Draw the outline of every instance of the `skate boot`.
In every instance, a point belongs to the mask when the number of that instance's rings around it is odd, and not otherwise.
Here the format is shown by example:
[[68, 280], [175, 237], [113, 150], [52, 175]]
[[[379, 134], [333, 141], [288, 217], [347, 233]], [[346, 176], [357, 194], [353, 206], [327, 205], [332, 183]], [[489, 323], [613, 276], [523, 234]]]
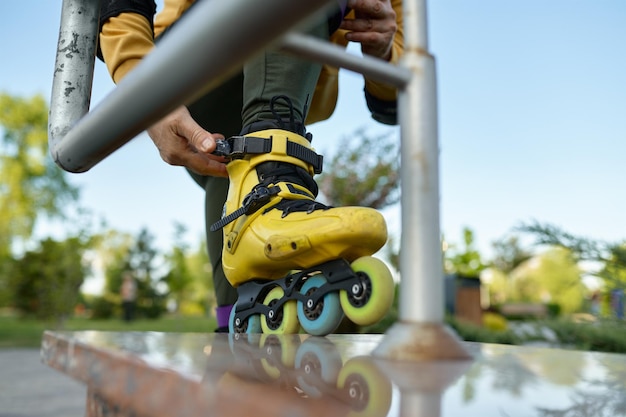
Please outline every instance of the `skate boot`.
[[322, 335], [334, 332], [344, 313], [357, 324], [371, 324], [381, 319], [392, 303], [394, 283], [388, 270], [382, 262], [370, 256], [384, 245], [388, 236], [384, 219], [375, 209], [360, 207], [330, 208], [314, 200], [318, 191], [313, 175], [322, 171], [322, 157], [315, 152], [306, 138], [286, 130], [270, 129], [228, 139], [219, 143], [217, 153], [230, 159], [227, 165], [230, 185], [223, 218], [211, 227], [212, 231], [223, 229], [224, 241], [222, 264], [226, 277], [238, 291], [239, 296], [230, 316], [230, 332], [296, 333], [302, 327], [309, 334]]

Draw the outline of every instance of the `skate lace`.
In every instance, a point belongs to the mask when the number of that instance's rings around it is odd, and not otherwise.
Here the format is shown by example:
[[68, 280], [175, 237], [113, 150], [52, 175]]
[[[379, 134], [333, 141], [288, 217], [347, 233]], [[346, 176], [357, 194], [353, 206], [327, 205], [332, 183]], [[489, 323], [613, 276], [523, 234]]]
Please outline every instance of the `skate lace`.
[[332, 208], [314, 200], [294, 200], [284, 199], [275, 205], [265, 210], [266, 212], [272, 209], [278, 209], [283, 211], [281, 217], [283, 218], [290, 214], [294, 212], [305, 212], [308, 214], [310, 214], [317, 210], [326, 210]]
[[[280, 128], [291, 131], [305, 137], [310, 141], [312, 140], [312, 135], [305, 130], [304, 123], [300, 123], [296, 122], [294, 106], [290, 98], [284, 95], [278, 95], [272, 97], [270, 100], [269, 107], [271, 112]], [[289, 115], [288, 124], [286, 124], [284, 120], [276, 109], [277, 101], [282, 101], [289, 111]], [[302, 108], [303, 119], [305, 118], [308, 110], [308, 103], [309, 97], [307, 94], [303, 110]]]
[[[276, 204], [265, 209], [264, 214], [273, 209], [277, 209], [282, 211], [282, 218], [294, 212], [304, 212], [310, 214], [317, 210], [328, 210], [330, 207], [314, 200], [318, 192], [317, 184], [307, 172], [301, 168], [285, 164], [279, 164], [278, 167], [272, 169], [271, 175], [267, 175], [262, 173], [259, 176], [261, 186], [267, 186], [271, 184], [276, 184], [280, 182], [285, 182], [291, 194], [298, 194], [306, 197], [303, 199], [292, 199], [286, 198], [282, 199]], [[298, 183], [310, 191], [311, 195], [299, 190], [290, 183]]]

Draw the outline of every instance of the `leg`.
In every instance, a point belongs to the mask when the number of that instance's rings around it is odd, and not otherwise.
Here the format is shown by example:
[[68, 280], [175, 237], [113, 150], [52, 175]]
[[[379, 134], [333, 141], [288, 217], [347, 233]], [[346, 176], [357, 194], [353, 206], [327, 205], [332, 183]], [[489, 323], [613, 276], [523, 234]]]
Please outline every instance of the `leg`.
[[[295, 106], [298, 110], [298, 122], [300, 129], [304, 128], [303, 120], [305, 116], [302, 110], [313, 91], [319, 75], [320, 65], [314, 65], [301, 59], [291, 57], [275, 52], [267, 52], [246, 65], [243, 73], [239, 74], [189, 106], [192, 117], [207, 130], [221, 133], [228, 137], [236, 134], [242, 130], [242, 116], [246, 125], [265, 120], [277, 120], [268, 107], [272, 97], [281, 94], [286, 94], [295, 101]], [[212, 266], [213, 279], [218, 308], [233, 305], [237, 298], [237, 292], [227, 280], [222, 267], [223, 234], [219, 231], [213, 232], [209, 231], [209, 226], [220, 219], [228, 188], [228, 180], [203, 176], [190, 172], [191, 177], [205, 190], [205, 205], [206, 237], [209, 256]], [[328, 33], [328, 27], [324, 22], [311, 32], [319, 37]], [[281, 108], [281, 117], [289, 117], [288, 108]], [[289, 69], [289, 77], [284, 76], [285, 67]], [[221, 327], [225, 323], [217, 323]], [[291, 82], [285, 83], [286, 78]]]
[[[223, 154], [231, 159], [227, 166], [230, 184], [223, 218], [212, 226], [212, 230], [224, 230], [222, 266], [229, 282], [238, 288], [239, 298], [231, 330], [245, 332], [297, 332], [303, 315], [309, 333], [320, 335], [332, 332], [342, 317], [338, 291], [352, 291], [360, 306], [368, 304], [371, 297], [383, 299], [371, 314], [368, 309], [362, 321], [379, 320], [391, 303], [390, 292], [378, 289], [380, 285], [393, 288], [392, 277], [387, 273], [380, 279], [352, 271], [348, 263], [374, 253], [386, 242], [387, 234], [384, 219], [376, 210], [360, 207], [331, 208], [315, 201], [318, 189], [312, 175], [321, 172], [321, 157], [311, 148], [310, 135], [305, 134], [306, 104], [314, 92], [321, 66], [292, 56], [273, 51], [267, 51], [244, 66], [244, 82], [241, 136], [230, 138], [223, 143]], [[327, 22], [323, 22], [310, 32], [322, 38], [328, 34]], [[296, 311], [296, 299], [299, 307], [306, 301], [308, 308]]]
[[[209, 226], [220, 219], [228, 189], [228, 179], [214, 177], [202, 176], [189, 171], [194, 180], [205, 191], [205, 216], [207, 249], [212, 268], [212, 276], [218, 309], [234, 305], [237, 298], [237, 292], [225, 277], [222, 266], [222, 256], [223, 236], [221, 232], [209, 232]], [[238, 74], [222, 85], [218, 87], [202, 98], [188, 106], [192, 117], [207, 130], [221, 133], [227, 136], [237, 134], [241, 128], [240, 112], [242, 105], [243, 74]], [[218, 318], [218, 328], [225, 328], [228, 323]]]

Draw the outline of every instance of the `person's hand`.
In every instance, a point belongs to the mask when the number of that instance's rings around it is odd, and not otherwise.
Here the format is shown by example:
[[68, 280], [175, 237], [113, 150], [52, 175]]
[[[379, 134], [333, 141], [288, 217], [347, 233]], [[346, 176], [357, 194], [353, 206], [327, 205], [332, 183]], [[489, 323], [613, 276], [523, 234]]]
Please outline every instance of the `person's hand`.
[[193, 120], [186, 106], [181, 106], [152, 126], [147, 131], [150, 137], [157, 147], [162, 159], [170, 165], [184, 166], [199, 174], [204, 175], [227, 177], [225, 159], [211, 154], [215, 149], [217, 139], [223, 139], [223, 135], [211, 133], [205, 130]]
[[394, 37], [397, 30], [396, 14], [389, 0], [348, 0], [347, 6], [355, 11], [355, 19], [344, 19], [340, 27], [348, 31], [345, 38], [349, 41], [361, 43], [362, 53], [380, 58], [385, 60], [389, 60]]

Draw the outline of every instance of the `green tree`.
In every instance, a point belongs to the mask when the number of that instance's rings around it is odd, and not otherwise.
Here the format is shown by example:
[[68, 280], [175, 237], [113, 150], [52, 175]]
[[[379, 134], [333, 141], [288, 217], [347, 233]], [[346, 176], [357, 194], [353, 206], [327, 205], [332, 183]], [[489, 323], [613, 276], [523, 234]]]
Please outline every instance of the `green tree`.
[[519, 236], [515, 235], [510, 235], [493, 243], [492, 246], [494, 250], [494, 257], [492, 261], [492, 266], [505, 274], [509, 274], [526, 261], [532, 257], [532, 253], [528, 250], [522, 247]]
[[208, 312], [209, 304], [214, 296], [209, 295], [212, 285], [211, 269], [204, 240], [195, 251], [191, 250], [188, 244], [184, 242], [185, 227], [180, 224], [175, 224], [175, 234], [174, 245], [170, 252], [164, 256], [169, 270], [162, 280], [168, 285], [168, 298], [174, 301], [178, 313], [186, 315], [204, 315]]
[[130, 272], [137, 282], [137, 314], [144, 317], [157, 318], [165, 311], [165, 292], [159, 285], [163, 279], [160, 273], [159, 252], [153, 247], [153, 237], [146, 229], [142, 229], [135, 237], [125, 233], [110, 231], [100, 236], [97, 251], [103, 266], [105, 279], [104, 292], [102, 296], [94, 301], [94, 318], [109, 318], [115, 314], [119, 314], [119, 307], [121, 303], [120, 291], [124, 273]]
[[562, 312], [569, 314], [581, 311], [585, 295], [586, 289], [582, 281], [582, 273], [575, 260], [567, 249], [557, 247], [549, 250], [536, 257], [534, 261], [528, 263], [528, 268], [525, 274], [526, 281], [532, 282], [537, 289], [533, 301], [548, 302], [558, 304]]
[[94, 236], [94, 243], [91, 249], [93, 252], [90, 256], [98, 266], [104, 276], [104, 286], [102, 295], [94, 298], [92, 302], [92, 317], [97, 319], [110, 318], [119, 313], [119, 307], [121, 303], [121, 298], [119, 292], [121, 285], [125, 266], [124, 261], [134, 242], [134, 237], [130, 234], [113, 230], [107, 230]]
[[87, 272], [82, 256], [86, 246], [84, 241], [77, 237], [71, 237], [63, 241], [56, 241], [49, 238], [42, 241], [37, 249], [28, 251], [20, 258], [12, 261], [11, 275], [13, 294], [12, 300], [15, 308], [25, 314], [34, 316], [41, 319], [54, 320], [61, 322], [66, 317], [71, 314], [79, 298], [79, 289], [83, 282]]
[[78, 189], [67, 181], [65, 172], [58, 168], [48, 154], [47, 137], [47, 122], [48, 108], [44, 99], [40, 95], [27, 99], [0, 93], [0, 132], [2, 132], [2, 143], [0, 147], [0, 209], [0, 255], [10, 254], [12, 244], [17, 238], [26, 239], [31, 237], [36, 222], [40, 215], [51, 217], [62, 217], [67, 203], [78, 199]]
[[78, 198], [78, 189], [69, 183], [64, 172], [56, 166], [48, 154], [47, 139], [47, 121], [48, 109], [45, 101], [40, 95], [29, 98], [22, 98], [0, 93], [0, 286], [0, 307], [10, 304], [12, 292], [9, 269], [15, 247], [24, 248], [23, 243], [31, 238], [36, 222], [42, 215], [52, 219], [62, 217], [68, 204]]
[[499, 301], [505, 301], [558, 304], [561, 312], [568, 313], [573, 313], [581, 310], [585, 296], [586, 290], [582, 280], [582, 272], [578, 264], [579, 258], [570, 250], [564, 246], [542, 243], [542, 253], [532, 254], [530, 250], [523, 248], [520, 243], [520, 236], [512, 235], [494, 243], [495, 256], [491, 266], [495, 270], [490, 285], [490, 296]]
[[[153, 237], [145, 227], [139, 233], [133, 242], [125, 256], [121, 259], [121, 263], [113, 266], [113, 270], [114, 274], [109, 275], [110, 279], [109, 284], [109, 290], [119, 292], [123, 277], [123, 272], [131, 272], [137, 283], [137, 310], [138, 314], [150, 318], [157, 318], [165, 312], [165, 294], [159, 290], [158, 285], [162, 278], [159, 274], [158, 255], [158, 251], [153, 245]], [[117, 286], [111, 289], [112, 284]]]
[[447, 246], [444, 252], [444, 270], [448, 273], [455, 273], [462, 276], [473, 277], [477, 277], [486, 266], [482, 259], [480, 254], [476, 247], [474, 233], [471, 229], [465, 227], [463, 230], [463, 242], [460, 248], [453, 244]]
[[202, 308], [205, 314], [212, 313], [217, 304], [214, 289], [211, 263], [209, 259], [205, 240], [201, 239], [197, 248], [187, 256], [186, 260], [187, 264], [187, 268], [191, 271], [192, 279], [187, 292], [189, 301], [197, 306]]
[[185, 291], [192, 279], [190, 272], [187, 267], [186, 259], [188, 248], [188, 244], [184, 242], [183, 236], [186, 230], [184, 225], [178, 223], [174, 225], [175, 229], [174, 236], [174, 244], [170, 253], [165, 255], [166, 262], [169, 266], [169, 270], [163, 278], [163, 282], [167, 284], [169, 292], [169, 298], [174, 301], [176, 310], [178, 311], [185, 296]]
[[536, 245], [543, 245], [566, 248], [571, 254], [577, 263], [585, 261], [586, 274], [598, 277], [604, 284], [603, 290], [607, 294], [614, 290], [626, 291], [626, 242], [609, 242], [592, 239], [571, 234], [552, 224], [542, 224], [538, 222], [534, 222], [526, 224], [522, 224], [519, 229], [534, 236]]
[[532, 258], [532, 253], [528, 250], [522, 247], [519, 235], [510, 235], [492, 243], [494, 251], [494, 256], [488, 269], [488, 273], [484, 282], [487, 286], [490, 300], [491, 303], [500, 304], [510, 300], [516, 300], [516, 289], [512, 279], [515, 275], [514, 272]]
[[359, 129], [352, 136], [341, 138], [335, 154], [325, 165], [324, 172], [318, 179], [320, 190], [331, 206], [361, 206], [379, 209], [395, 204], [399, 201], [399, 139], [390, 133], [379, 137], [370, 136], [364, 129]]
[[[166, 282], [169, 286], [172, 279], [177, 279], [178, 283], [174, 285], [174, 290], [170, 289], [168, 292], [170, 299], [175, 299], [178, 313], [182, 315], [206, 315], [210, 313], [215, 306], [216, 303], [213, 285], [211, 265], [209, 261], [205, 241], [201, 240], [199, 245], [194, 249], [189, 249], [185, 251], [184, 256], [175, 255], [176, 263], [170, 263], [170, 270], [165, 277]], [[175, 247], [172, 253], [180, 252], [180, 249]], [[184, 271], [184, 278], [182, 275], [180, 271]]]

